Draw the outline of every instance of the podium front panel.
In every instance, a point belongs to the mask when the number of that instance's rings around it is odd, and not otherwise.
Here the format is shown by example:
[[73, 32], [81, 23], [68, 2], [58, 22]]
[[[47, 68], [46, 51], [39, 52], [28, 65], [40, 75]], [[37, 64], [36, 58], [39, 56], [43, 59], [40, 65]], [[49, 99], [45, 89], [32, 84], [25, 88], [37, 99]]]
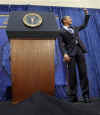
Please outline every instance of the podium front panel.
[[19, 102], [32, 96], [32, 94], [38, 91], [40, 91], [46, 93], [50, 95], [53, 95], [54, 93], [54, 50], [55, 46], [54, 44], [55, 40], [24, 40], [20, 38], [19, 39], [21, 40], [15, 40], [13, 39], [9, 42], [11, 42], [11, 63], [12, 81], [12, 98], [13, 102]]

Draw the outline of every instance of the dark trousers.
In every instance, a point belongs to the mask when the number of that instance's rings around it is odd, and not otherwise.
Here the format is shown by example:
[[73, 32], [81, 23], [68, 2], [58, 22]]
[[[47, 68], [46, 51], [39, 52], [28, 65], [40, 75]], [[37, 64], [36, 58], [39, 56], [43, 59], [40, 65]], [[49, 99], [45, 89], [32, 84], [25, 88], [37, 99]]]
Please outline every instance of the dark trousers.
[[72, 96], [76, 96], [77, 94], [77, 85], [76, 70], [76, 63], [77, 65], [79, 74], [80, 84], [82, 91], [82, 96], [89, 96], [89, 91], [88, 82], [87, 73], [86, 64], [85, 57], [81, 50], [79, 46], [76, 46], [74, 50], [73, 51], [74, 56], [70, 57], [72, 58], [70, 63], [67, 63], [68, 70], [69, 76], [68, 75], [69, 79], [68, 77], [69, 89], [69, 95]]

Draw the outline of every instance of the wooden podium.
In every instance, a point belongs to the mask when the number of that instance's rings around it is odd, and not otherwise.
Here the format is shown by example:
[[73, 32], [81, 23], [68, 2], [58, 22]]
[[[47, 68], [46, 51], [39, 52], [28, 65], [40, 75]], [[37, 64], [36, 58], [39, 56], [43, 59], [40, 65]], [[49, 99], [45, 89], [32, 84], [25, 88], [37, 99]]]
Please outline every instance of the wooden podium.
[[29, 13], [30, 12], [25, 12], [19, 11], [17, 12], [12, 12], [10, 13], [10, 17], [8, 21], [7, 33], [11, 44], [11, 67], [12, 87], [12, 101], [15, 103], [17, 103], [24, 100], [25, 99], [30, 97], [34, 93], [38, 91], [44, 92], [50, 95], [53, 95], [54, 93], [54, 67], [54, 57], [55, 43], [55, 39], [58, 34], [58, 25], [57, 27], [55, 16], [50, 12], [51, 13], [45, 12], [35, 12], [42, 16], [43, 21], [42, 23], [39, 27], [31, 28], [25, 26], [22, 20], [25, 14]]

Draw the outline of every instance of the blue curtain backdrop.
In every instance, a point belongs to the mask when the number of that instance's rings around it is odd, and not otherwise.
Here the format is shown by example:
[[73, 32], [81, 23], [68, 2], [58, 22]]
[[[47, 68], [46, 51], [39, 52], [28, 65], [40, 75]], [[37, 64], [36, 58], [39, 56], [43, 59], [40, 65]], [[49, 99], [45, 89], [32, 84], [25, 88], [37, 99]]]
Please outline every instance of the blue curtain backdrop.
[[[83, 41], [87, 48], [88, 52], [88, 54], [86, 54], [86, 58], [88, 75], [89, 82], [90, 96], [93, 97], [100, 97], [100, 55], [100, 47], [99, 49], [100, 43], [100, 10], [93, 9], [89, 9], [89, 13], [91, 16], [89, 23], [87, 28], [80, 32], [80, 37]], [[57, 23], [60, 29], [61, 25], [60, 21], [63, 16], [68, 15], [72, 17], [73, 21], [73, 25], [81, 25], [84, 19], [84, 14], [81, 8], [74, 8], [56, 7], [48, 7], [50, 6], [44, 7], [40, 6], [20, 5], [1, 5], [0, 8], [0, 14], [9, 14], [9, 12], [14, 11], [28, 11], [26, 10], [35, 11], [41, 11], [54, 12], [54, 13], [57, 18]], [[10, 43], [8, 42], [8, 38], [6, 33], [6, 29], [0, 29], [0, 100], [6, 100], [7, 95], [7, 88], [11, 86], [12, 84], [11, 79], [10, 60]], [[63, 61], [63, 57], [62, 56], [59, 48], [58, 39], [56, 39], [55, 44], [55, 87], [56, 91], [55, 94], [58, 98], [67, 98], [67, 93], [66, 95], [67, 87], [67, 82], [66, 80], [68, 76], [66, 76], [66, 72], [67, 72], [65, 65]], [[81, 91], [79, 83], [79, 79], [77, 76], [78, 84], [78, 96], [81, 96]], [[0, 25], [2, 25], [3, 21], [6, 20], [7, 17], [0, 17]], [[77, 75], [78, 77], [78, 72]]]

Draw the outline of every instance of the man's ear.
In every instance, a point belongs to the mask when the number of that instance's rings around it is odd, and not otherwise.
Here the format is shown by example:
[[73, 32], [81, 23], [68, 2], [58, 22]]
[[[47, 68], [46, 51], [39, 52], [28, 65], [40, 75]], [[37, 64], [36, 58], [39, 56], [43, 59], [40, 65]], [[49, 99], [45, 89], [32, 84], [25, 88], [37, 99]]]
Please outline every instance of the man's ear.
[[63, 23], [65, 23], [65, 19], [63, 19]]

